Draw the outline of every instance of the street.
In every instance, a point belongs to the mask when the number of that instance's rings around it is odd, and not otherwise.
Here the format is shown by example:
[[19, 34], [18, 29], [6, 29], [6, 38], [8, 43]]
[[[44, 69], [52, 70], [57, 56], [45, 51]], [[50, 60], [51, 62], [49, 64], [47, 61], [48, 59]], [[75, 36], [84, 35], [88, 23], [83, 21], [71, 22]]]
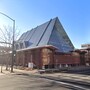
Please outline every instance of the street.
[[32, 77], [31, 75], [31, 77], [27, 75], [23, 74], [5, 74], [3, 75], [4, 74], [0, 75], [0, 90], [71, 90], [73, 89], [68, 89], [61, 86], [59, 86], [61, 85], [52, 81], [50, 81], [40, 78]]

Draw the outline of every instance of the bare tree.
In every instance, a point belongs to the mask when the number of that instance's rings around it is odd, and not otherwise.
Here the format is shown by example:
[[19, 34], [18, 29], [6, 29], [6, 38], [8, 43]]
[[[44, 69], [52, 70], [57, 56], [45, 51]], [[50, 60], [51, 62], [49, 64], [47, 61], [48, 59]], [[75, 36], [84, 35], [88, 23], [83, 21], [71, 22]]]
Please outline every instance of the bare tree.
[[[11, 48], [12, 48], [12, 41], [13, 41], [13, 30], [11, 26], [3, 26], [3, 28], [0, 28], [0, 33], [1, 35], [0, 35], [0, 45], [4, 47], [4, 49], [3, 49], [5, 53], [4, 54], [9, 54], [10, 51], [11, 51]], [[15, 33], [14, 33], [14, 40], [16, 41], [18, 38], [20, 34], [20, 31], [17, 30], [17, 29], [15, 29]], [[7, 59], [7, 61], [6, 61], [6, 70], [8, 70], [8, 65], [9, 63], [8, 64], [9, 60]], [[8, 59], [10, 55], [8, 55]], [[6, 57], [7, 58], [7, 57]]]
[[[8, 44], [11, 44], [13, 39], [13, 30], [11, 26], [3, 26], [3, 28], [0, 28], [0, 32], [1, 36], [0, 37], [0, 41], [4, 42]], [[17, 40], [19, 35], [20, 35], [20, 30], [19, 32], [16, 28], [15, 31], [14, 35], [15, 34], [14, 36], [14, 40], [16, 41]]]

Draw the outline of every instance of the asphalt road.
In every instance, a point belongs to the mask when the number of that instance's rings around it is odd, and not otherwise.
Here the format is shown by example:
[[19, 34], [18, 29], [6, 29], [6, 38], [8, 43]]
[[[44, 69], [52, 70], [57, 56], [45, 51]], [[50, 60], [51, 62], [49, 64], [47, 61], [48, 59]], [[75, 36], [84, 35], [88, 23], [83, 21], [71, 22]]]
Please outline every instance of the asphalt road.
[[45, 79], [41, 78], [32, 77], [31, 75], [31, 77], [26, 75], [20, 74], [15, 74], [13, 75], [10, 74], [6, 75], [0, 75], [0, 90], [73, 90], [71, 89], [62, 87], [61, 85], [52, 81], [49, 81]]

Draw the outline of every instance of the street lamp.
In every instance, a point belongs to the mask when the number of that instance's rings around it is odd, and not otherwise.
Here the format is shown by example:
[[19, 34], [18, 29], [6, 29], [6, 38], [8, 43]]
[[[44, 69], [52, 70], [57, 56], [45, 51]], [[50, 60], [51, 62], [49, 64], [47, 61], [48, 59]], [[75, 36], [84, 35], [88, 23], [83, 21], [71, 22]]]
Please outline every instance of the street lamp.
[[11, 20], [13, 21], [13, 35], [12, 48], [12, 57], [11, 68], [11, 72], [13, 72], [14, 59], [14, 39], [15, 35], [14, 37], [15, 33], [15, 20], [10, 17], [7, 15], [1, 12], [0, 13], [1, 14], [5, 16]]

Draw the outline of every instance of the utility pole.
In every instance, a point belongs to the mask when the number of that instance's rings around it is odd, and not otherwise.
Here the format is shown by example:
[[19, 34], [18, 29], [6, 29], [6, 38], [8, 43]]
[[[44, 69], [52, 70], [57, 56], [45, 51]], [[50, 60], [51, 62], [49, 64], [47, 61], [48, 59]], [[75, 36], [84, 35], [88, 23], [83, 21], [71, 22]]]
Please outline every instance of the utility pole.
[[11, 74], [13, 71], [14, 59], [14, 39], [15, 35], [14, 37], [15, 33], [15, 20], [13, 19], [9, 16], [1, 12], [0, 13], [1, 14], [5, 16], [11, 20], [13, 21], [13, 35], [12, 48], [12, 55], [11, 68]]
[[15, 50], [14, 45], [14, 41], [15, 29], [15, 20], [13, 20], [13, 35], [12, 48], [12, 57], [11, 68], [11, 72], [13, 72], [14, 59], [14, 56], [15, 52], [14, 54]]
[[[1, 63], [1, 73], [2, 73], [3, 61]], [[2, 55], [4, 54], [0, 54]], [[3, 57], [4, 56], [2, 56], [2, 57]]]

